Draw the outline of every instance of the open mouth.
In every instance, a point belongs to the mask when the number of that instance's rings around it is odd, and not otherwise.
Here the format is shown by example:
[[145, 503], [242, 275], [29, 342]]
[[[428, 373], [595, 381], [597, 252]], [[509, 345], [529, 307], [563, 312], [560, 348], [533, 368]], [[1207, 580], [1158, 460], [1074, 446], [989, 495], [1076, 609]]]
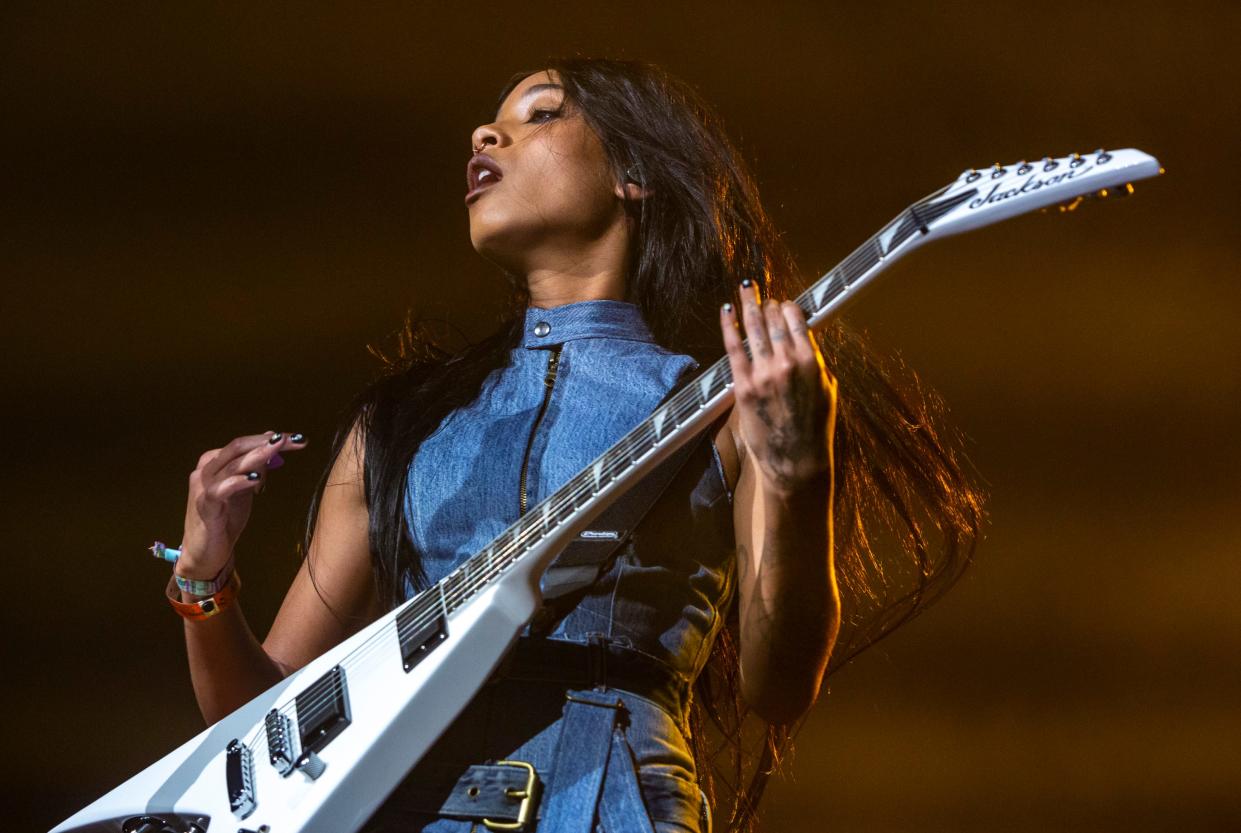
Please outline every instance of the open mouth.
[[477, 154], [471, 158], [467, 166], [467, 187], [466, 202], [469, 203], [486, 189], [495, 185], [502, 179], [503, 175], [498, 164], [486, 154]]

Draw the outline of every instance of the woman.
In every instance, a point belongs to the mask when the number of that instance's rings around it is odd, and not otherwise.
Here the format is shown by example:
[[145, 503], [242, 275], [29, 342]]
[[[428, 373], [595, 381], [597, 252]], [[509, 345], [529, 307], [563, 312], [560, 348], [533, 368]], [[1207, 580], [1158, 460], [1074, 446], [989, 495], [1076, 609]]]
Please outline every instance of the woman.
[[[916, 611], [965, 564], [977, 525], [979, 505], [950, 452], [932, 431], [927, 403], [898, 389], [856, 341], [837, 329], [822, 354], [795, 303], [780, 302], [793, 269], [736, 154], [704, 106], [685, 86], [642, 64], [574, 59], [516, 78], [505, 91], [493, 121], [474, 130], [466, 200], [473, 246], [511, 279], [515, 304], [495, 336], [451, 356], [414, 332], [401, 361], [360, 397], [312, 509], [306, 557], [264, 642], [253, 637], [237, 606], [185, 626], [192, 679], [203, 716], [214, 722], [443, 574], [592, 460], [724, 348], [735, 382], [736, 406], [672, 472], [640, 519], [594, 583], [547, 605], [508, 661], [374, 821], [382, 829], [469, 830], [479, 819], [452, 810], [475, 766], [501, 757], [530, 761], [548, 784], [538, 829], [650, 829], [630, 812], [635, 795], [657, 831], [705, 829], [709, 823], [698, 780], [709, 783], [703, 714], [734, 735], [744, 703], [772, 726], [773, 750], [817, 696], [842, 619], [836, 558], [848, 605], [846, 657]], [[227, 575], [254, 496], [285, 454], [305, 446], [302, 436], [271, 432], [241, 437], [202, 456], [192, 476], [179, 576], [203, 581]], [[863, 511], [894, 522], [914, 568], [908, 589], [881, 586], [862, 521]], [[612, 765], [594, 793], [566, 798], [567, 773], [599, 766], [622, 743], [632, 771]], [[599, 724], [590, 691], [620, 693], [624, 712], [589, 738], [578, 730]], [[732, 823], [747, 824], [752, 795], [735, 779]], [[924, 538], [928, 521], [944, 532], [946, 544], [937, 558]], [[836, 377], [847, 386], [836, 424]]]

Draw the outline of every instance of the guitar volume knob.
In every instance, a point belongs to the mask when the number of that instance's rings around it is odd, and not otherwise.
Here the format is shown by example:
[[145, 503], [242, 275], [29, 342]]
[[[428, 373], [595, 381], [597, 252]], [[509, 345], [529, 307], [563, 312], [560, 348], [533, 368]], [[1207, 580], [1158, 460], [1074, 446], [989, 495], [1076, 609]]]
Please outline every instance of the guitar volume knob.
[[308, 780], [312, 781], [316, 780], [322, 775], [326, 768], [326, 764], [312, 749], [304, 752], [295, 765], [296, 769], [306, 776]]

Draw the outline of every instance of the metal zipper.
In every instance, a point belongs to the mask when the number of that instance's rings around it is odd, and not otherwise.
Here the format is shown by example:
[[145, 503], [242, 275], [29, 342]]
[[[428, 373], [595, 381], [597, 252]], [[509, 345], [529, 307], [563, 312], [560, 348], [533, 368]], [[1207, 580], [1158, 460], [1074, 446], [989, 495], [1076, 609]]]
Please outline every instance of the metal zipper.
[[544, 380], [545, 387], [544, 396], [539, 410], [530, 432], [524, 455], [521, 469], [519, 487], [519, 515], [524, 515], [528, 508], [528, 502], [527, 479], [529, 458], [536, 432], [545, 414], [549, 404], [558, 369], [560, 353], [562, 346], [558, 345], [550, 351], [549, 363]]

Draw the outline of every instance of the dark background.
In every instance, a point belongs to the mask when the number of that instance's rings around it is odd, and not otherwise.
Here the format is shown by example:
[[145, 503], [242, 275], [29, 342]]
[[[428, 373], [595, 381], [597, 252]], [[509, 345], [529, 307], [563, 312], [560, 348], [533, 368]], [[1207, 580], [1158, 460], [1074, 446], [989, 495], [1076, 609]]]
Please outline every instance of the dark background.
[[836, 676], [805, 726], [789, 779], [772, 786], [766, 805], [769, 831], [1240, 829], [1241, 566], [1238, 562], [1238, 264], [1238, 8], [1232, 3], [850, 4], [616, 4], [474, 3], [449, 13], [438, 4], [6, 4], [0, 15], [4, 388], [4, 753], [0, 761], [7, 829], [46, 829], [199, 729], [177, 620], [159, 595], [168, 572], [143, 552], [153, 537], [178, 540], [187, 475], [200, 452], [242, 432], [304, 430], [314, 446], [279, 473], [243, 540], [246, 611], [262, 633], [297, 565], [294, 542], [337, 415], [375, 367], [364, 346], [395, 330], [407, 308], [447, 319], [474, 337], [487, 332], [497, 308], [499, 278], [470, 251], [462, 196], [469, 135], [511, 73], [563, 52], [652, 59], [693, 83], [716, 105], [755, 168], [768, 204], [810, 278], [827, 269], [906, 205], [974, 165], [1130, 145], [1157, 154], [1169, 172], [1127, 200], [1065, 215], [1037, 214], [931, 246], [897, 265], [848, 315], [880, 344], [898, 351], [947, 399], [990, 493], [991, 523], [975, 567], [939, 607]]

